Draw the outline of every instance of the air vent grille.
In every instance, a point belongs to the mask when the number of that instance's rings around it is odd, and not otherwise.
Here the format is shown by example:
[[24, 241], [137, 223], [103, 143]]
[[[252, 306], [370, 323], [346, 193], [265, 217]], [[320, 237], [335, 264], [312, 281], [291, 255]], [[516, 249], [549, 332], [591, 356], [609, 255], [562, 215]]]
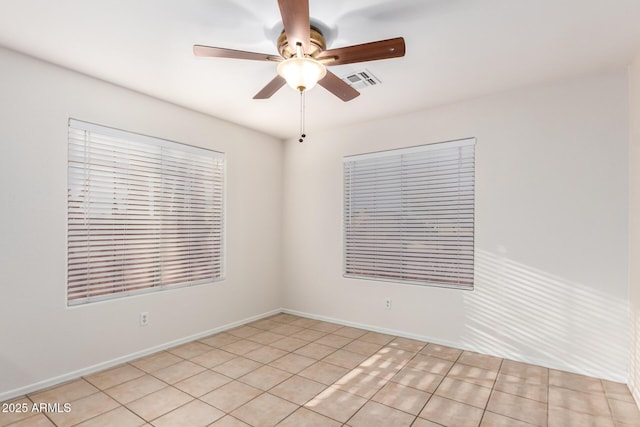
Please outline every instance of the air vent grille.
[[368, 70], [364, 70], [356, 72], [346, 75], [341, 79], [347, 83], [355, 89], [362, 89], [367, 87], [381, 84], [380, 80], [376, 77]]

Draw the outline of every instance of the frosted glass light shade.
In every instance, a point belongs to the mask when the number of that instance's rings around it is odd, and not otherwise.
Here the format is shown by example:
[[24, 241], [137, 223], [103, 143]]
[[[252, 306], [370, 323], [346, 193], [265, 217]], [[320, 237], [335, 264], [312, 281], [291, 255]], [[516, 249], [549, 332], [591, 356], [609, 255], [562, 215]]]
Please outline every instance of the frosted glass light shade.
[[294, 89], [300, 91], [310, 90], [316, 83], [326, 75], [326, 69], [324, 65], [314, 59], [293, 57], [280, 63], [277, 68], [277, 73], [286, 80], [287, 84]]

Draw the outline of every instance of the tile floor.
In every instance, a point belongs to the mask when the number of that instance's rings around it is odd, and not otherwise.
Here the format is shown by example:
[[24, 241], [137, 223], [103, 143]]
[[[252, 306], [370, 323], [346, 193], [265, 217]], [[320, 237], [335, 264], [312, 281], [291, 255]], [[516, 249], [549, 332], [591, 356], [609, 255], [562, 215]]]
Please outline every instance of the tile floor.
[[[12, 404], [60, 403], [59, 410], [19, 413], [0, 413], [0, 426], [208, 426], [350, 426], [354, 427], [429, 426], [503, 426], [507, 427], [534, 426], [640, 426], [640, 414], [626, 385], [442, 346], [285, 314], [279, 314], [237, 328], [160, 352], [123, 365], [13, 400]], [[63, 403], [70, 403], [69, 413], [64, 411]]]

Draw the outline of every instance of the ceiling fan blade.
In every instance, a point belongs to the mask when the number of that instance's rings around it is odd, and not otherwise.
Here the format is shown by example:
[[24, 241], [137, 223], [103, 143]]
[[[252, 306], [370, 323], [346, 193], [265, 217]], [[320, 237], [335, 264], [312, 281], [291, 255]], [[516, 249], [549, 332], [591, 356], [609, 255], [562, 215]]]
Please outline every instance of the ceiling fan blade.
[[361, 94], [333, 73], [327, 70], [326, 76], [321, 80], [317, 83], [342, 100], [346, 102], [351, 100], [355, 98]]
[[252, 98], [255, 99], [268, 99], [283, 86], [284, 86], [286, 82], [284, 78], [283, 78], [276, 74], [276, 77], [272, 80], [261, 90]]
[[273, 55], [236, 50], [223, 48], [198, 45], [193, 45], [193, 51], [196, 57], [214, 57], [225, 58], [240, 59], [266, 61], [282, 61], [281, 57], [277, 55]]
[[350, 46], [323, 51], [316, 59], [330, 66], [384, 59], [400, 57], [405, 56], [405, 43], [402, 37]]
[[278, 0], [279, 6], [284, 28], [289, 46], [295, 47], [299, 41], [302, 45], [303, 54], [310, 52], [310, 29], [309, 6], [308, 0]]

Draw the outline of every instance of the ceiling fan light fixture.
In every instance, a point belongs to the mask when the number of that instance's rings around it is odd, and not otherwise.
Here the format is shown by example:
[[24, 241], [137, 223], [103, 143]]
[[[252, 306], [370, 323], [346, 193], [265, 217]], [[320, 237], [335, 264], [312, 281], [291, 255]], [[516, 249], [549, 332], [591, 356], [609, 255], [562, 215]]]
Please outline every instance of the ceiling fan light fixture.
[[327, 71], [325, 66], [320, 62], [308, 57], [293, 57], [279, 63], [277, 70], [278, 75], [285, 79], [288, 85], [292, 88], [300, 92], [308, 90], [314, 87], [318, 81], [325, 77]]

